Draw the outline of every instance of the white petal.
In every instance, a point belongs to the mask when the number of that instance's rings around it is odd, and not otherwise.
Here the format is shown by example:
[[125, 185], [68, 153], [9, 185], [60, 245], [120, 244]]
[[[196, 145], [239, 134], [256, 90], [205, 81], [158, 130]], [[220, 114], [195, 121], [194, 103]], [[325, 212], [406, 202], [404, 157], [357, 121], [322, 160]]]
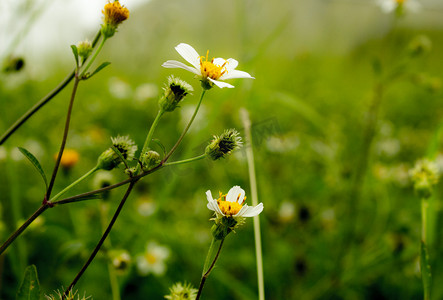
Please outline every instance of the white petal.
[[232, 58], [230, 58], [227, 60], [228, 64], [227, 62], [226, 67], [228, 70], [232, 70], [235, 69], [238, 65], [238, 61]]
[[242, 215], [239, 215], [239, 214], [243, 209], [239, 211], [238, 215], [244, 217], [253, 217], [259, 215], [263, 210], [263, 203], [261, 203], [254, 207], [247, 207], [242, 213]]
[[219, 78], [221, 79], [219, 80], [224, 80], [236, 78], [247, 78], [256, 79], [253, 77], [248, 73], [243, 71], [235, 70], [229, 70]]
[[200, 57], [199, 55], [193, 47], [187, 44], [183, 43], [182, 43], [175, 47], [175, 48], [178, 53], [188, 62], [193, 65], [196, 69], [200, 69]]
[[225, 216], [225, 215], [220, 209], [218, 205], [217, 200], [213, 200], [209, 202], [208, 201], [207, 208], [217, 213], [218, 214]]
[[245, 196], [245, 191], [239, 186], [233, 186], [229, 191], [226, 197], [226, 201], [235, 202], [239, 202], [237, 203], [242, 204]]
[[213, 64], [219, 66], [221, 66], [226, 63], [225, 67], [226, 66], [227, 66], [226, 60], [222, 58], [216, 58], [213, 60]]
[[208, 202], [212, 202], [210, 201], [214, 200], [212, 196], [212, 194], [210, 190], [209, 189], [206, 193]]
[[192, 67], [186, 65], [181, 62], [173, 60], [169, 60], [162, 64], [162, 67], [169, 68], [181, 68], [189, 71], [197, 75], [201, 75], [201, 72]]
[[208, 77], [209, 80], [213, 83], [220, 88], [226, 88], [224, 87], [230, 88], [234, 88], [234, 86], [224, 82], [220, 81], [214, 80]]

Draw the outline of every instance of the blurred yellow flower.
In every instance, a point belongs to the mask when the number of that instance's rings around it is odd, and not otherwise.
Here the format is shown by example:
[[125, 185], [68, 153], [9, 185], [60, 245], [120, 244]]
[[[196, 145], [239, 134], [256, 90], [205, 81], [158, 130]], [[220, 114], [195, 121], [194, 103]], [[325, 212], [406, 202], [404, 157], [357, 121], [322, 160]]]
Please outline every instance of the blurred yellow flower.
[[[76, 150], [70, 149], [65, 149], [61, 158], [60, 164], [63, 168], [68, 169], [72, 168], [75, 164], [76, 165], [79, 159], [79, 154]], [[58, 153], [57, 152], [54, 156], [54, 159], [57, 159]]]

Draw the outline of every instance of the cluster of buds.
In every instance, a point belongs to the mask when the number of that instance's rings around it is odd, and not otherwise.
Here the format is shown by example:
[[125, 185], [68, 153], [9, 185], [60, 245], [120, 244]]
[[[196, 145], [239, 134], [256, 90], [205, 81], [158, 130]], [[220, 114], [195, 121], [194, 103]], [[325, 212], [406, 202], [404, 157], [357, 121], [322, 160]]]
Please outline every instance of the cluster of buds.
[[432, 189], [434, 185], [438, 182], [439, 177], [439, 173], [438, 169], [435, 164], [427, 159], [423, 159], [416, 162], [415, 166], [408, 172], [414, 185], [414, 189], [421, 198], [429, 198], [432, 194]]
[[223, 132], [220, 136], [214, 136], [212, 140], [205, 150], [206, 155], [213, 160], [217, 160], [221, 158], [225, 158], [228, 154], [229, 155], [235, 150], [242, 146], [242, 141], [240, 136], [238, 132], [234, 129], [228, 129]]
[[166, 85], [164, 88], [164, 92], [163, 96], [159, 99], [159, 105], [162, 110], [167, 112], [171, 112], [175, 110], [178, 106], [178, 104], [182, 101], [184, 97], [193, 92], [193, 88], [186, 82], [174, 76], [170, 76]]
[[106, 170], [111, 170], [117, 167], [122, 161], [121, 157], [125, 160], [130, 161], [134, 158], [134, 155], [137, 150], [137, 145], [127, 136], [118, 136], [115, 138], [111, 138], [112, 143], [115, 148], [120, 152], [121, 156], [118, 154], [116, 152], [113, 148], [109, 148], [101, 154], [98, 160], [98, 164], [96, 168]]
[[115, 33], [118, 26], [120, 24], [124, 21], [129, 18], [129, 10], [125, 7], [120, 5], [119, 1], [115, 1], [111, 3], [107, 3], [104, 7], [104, 9], [102, 12], [104, 15], [104, 21], [101, 30], [101, 32], [105, 38], [112, 37]]
[[141, 162], [143, 166], [143, 168], [148, 170], [156, 166], [161, 162], [161, 158], [159, 153], [151, 150], [146, 152], [141, 155]]

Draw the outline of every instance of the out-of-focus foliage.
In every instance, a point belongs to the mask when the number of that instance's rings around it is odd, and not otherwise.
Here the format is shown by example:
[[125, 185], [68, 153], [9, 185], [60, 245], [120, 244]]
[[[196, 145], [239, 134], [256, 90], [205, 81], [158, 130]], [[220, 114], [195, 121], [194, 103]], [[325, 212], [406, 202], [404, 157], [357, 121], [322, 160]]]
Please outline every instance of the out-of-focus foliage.
[[[242, 133], [239, 108], [246, 107], [251, 114], [259, 198], [265, 204], [261, 218], [266, 299], [420, 299], [423, 294], [419, 268], [420, 238], [420, 203], [408, 178], [408, 171], [417, 159], [428, 156], [442, 169], [441, 142], [443, 108], [442, 71], [443, 36], [441, 29], [419, 26], [443, 11], [424, 10], [397, 20], [363, 1], [283, 1], [152, 1], [131, 12], [131, 17], [108, 43], [97, 61], [112, 61], [111, 65], [80, 87], [74, 109], [67, 147], [80, 153], [78, 163], [59, 174], [54, 191], [59, 191], [94, 166], [99, 155], [110, 146], [110, 136], [130, 135], [141, 148], [149, 126], [157, 112], [157, 98], [170, 73], [180, 77], [193, 85], [195, 93], [180, 103], [180, 108], [162, 119], [154, 135], [168, 150], [174, 145], [198, 100], [200, 85], [189, 72], [160, 68], [167, 59], [181, 59], [173, 48], [180, 42], [190, 43], [202, 54], [208, 49], [216, 56], [237, 58], [240, 69], [249, 72], [256, 80], [233, 81], [235, 89], [211, 89], [207, 93], [196, 121], [172, 160], [178, 160], [202, 154], [211, 137], [227, 128], [236, 128]], [[225, 192], [234, 185], [241, 185], [250, 194], [245, 152], [240, 150], [227, 159], [219, 161], [202, 160], [192, 164], [166, 168], [143, 179], [129, 199], [110, 236], [111, 243], [98, 256], [76, 287], [96, 299], [110, 299], [108, 264], [113, 250], [126, 250], [131, 259], [118, 266], [118, 277], [123, 299], [162, 299], [173, 283], [187, 281], [197, 287], [210, 238], [211, 214], [206, 205], [205, 190]], [[49, 209], [17, 240], [0, 260], [0, 299], [13, 299], [27, 264], [37, 266], [42, 291], [47, 294], [69, 284], [81, 267], [103, 232], [100, 216], [103, 200], [91, 200]], [[70, 92], [69, 86], [32, 118], [0, 148], [0, 236], [2, 241], [39, 207], [44, 193], [44, 185], [39, 174], [16, 148], [23, 147], [35, 155], [46, 172], [50, 174], [59, 145]], [[0, 133], [4, 132], [18, 117], [60, 81], [72, 68], [74, 63], [67, 44], [64, 52], [41, 60], [43, 65], [26, 65], [21, 72], [2, 74], [0, 84]], [[257, 287], [252, 221], [227, 238], [219, 260], [204, 289], [203, 299], [256, 299]], [[442, 298], [443, 252], [441, 200], [442, 190], [439, 183], [430, 202], [430, 235], [428, 249], [433, 276], [432, 294], [435, 299]], [[376, 87], [381, 81], [383, 90], [365, 173], [359, 186], [358, 199], [350, 199], [353, 182], [363, 150], [365, 130]], [[152, 242], [166, 249], [164, 272], [139, 273], [136, 257], [146, 254]], [[425, 35], [432, 43], [432, 51], [412, 58], [409, 44], [418, 35]], [[125, 190], [115, 189], [106, 200], [108, 221]], [[72, 195], [95, 188], [91, 179], [70, 191]], [[123, 172], [114, 169], [112, 183], [126, 178]], [[399, 75], [393, 81], [385, 76], [398, 67]]]

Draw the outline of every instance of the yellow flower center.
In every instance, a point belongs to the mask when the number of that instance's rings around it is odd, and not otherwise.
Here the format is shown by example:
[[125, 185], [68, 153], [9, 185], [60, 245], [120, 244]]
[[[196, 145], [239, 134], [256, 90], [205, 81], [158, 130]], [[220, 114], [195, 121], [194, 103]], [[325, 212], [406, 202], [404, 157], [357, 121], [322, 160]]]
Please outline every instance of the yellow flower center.
[[120, 5], [119, 1], [116, 1], [112, 3], [107, 3], [104, 7], [103, 13], [105, 17], [104, 23], [107, 24], [117, 25], [121, 23], [129, 17], [129, 10], [125, 7]]
[[[221, 76], [227, 72], [227, 70], [225, 66], [228, 62], [226, 61], [220, 66], [216, 65], [213, 63], [214, 59], [213, 57], [211, 61], [208, 61], [209, 51], [208, 49], [206, 57], [202, 56], [200, 58], [200, 67], [203, 79], [208, 77], [214, 80], [218, 80]], [[202, 60], [205, 59], [205, 61]]]
[[246, 197], [244, 197], [242, 204], [238, 204], [238, 199], [240, 198], [241, 194], [238, 195], [237, 200], [236, 202], [234, 202], [226, 201], [226, 195], [222, 195], [220, 192], [220, 196], [217, 202], [220, 209], [224, 215], [230, 217], [236, 214], [240, 211], [243, 206], [244, 205], [242, 205], [245, 201]]
[[153, 264], [157, 262], [157, 257], [154, 255], [150, 253], [146, 253], [148, 254], [145, 254], [146, 261], [151, 264]]

